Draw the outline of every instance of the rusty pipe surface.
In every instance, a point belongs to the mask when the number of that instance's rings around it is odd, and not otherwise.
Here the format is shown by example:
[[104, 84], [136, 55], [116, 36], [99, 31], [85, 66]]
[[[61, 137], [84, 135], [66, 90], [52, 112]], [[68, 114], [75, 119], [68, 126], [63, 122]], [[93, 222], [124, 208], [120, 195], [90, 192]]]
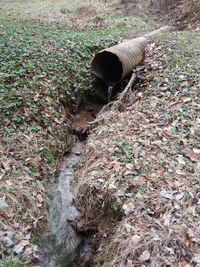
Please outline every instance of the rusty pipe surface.
[[96, 76], [103, 80], [108, 86], [112, 86], [117, 84], [124, 78], [139, 64], [143, 61], [145, 54], [145, 49], [147, 45], [147, 39], [144, 37], [140, 37], [131, 40], [103, 50], [97, 53], [94, 58], [91, 64], [91, 72]]

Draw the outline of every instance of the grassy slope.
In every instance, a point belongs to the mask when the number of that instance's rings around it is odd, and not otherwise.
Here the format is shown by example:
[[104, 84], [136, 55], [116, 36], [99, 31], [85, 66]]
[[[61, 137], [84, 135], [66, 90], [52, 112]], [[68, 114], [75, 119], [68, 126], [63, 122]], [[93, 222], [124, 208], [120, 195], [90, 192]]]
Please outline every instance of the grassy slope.
[[[62, 24], [57, 24], [60, 20], [55, 12], [60, 15], [60, 8], [67, 8], [71, 10], [80, 5], [80, 1], [63, 2], [47, 1], [29, 1], [9, 2], [5, 1], [0, 4], [1, 17], [0, 22], [1, 28], [0, 51], [0, 120], [1, 125], [0, 134], [0, 155], [1, 161], [0, 178], [0, 195], [3, 205], [8, 205], [1, 213], [2, 222], [1, 231], [3, 241], [0, 248], [4, 266], [21, 266], [17, 262], [5, 264], [5, 258], [13, 255], [13, 250], [19, 245], [26, 249], [25, 254], [21, 255], [26, 259], [32, 257], [32, 243], [38, 243], [38, 233], [43, 233], [46, 216], [45, 196], [47, 184], [52, 182], [59, 157], [63, 152], [70, 141], [69, 129], [70, 123], [70, 114], [92, 89], [91, 77], [89, 73], [88, 64], [94, 52], [114, 43], [118, 37], [129, 32], [133, 35], [133, 25], [137, 26], [137, 30], [144, 30], [149, 26], [137, 17], [129, 19], [114, 15], [107, 17], [110, 12], [106, 10], [106, 6], [95, 6], [100, 12], [100, 16], [107, 20], [107, 27], [100, 28], [96, 26], [92, 28], [85, 28], [81, 31], [63, 23], [65, 18], [69, 21], [72, 14], [62, 16]], [[6, 231], [15, 234], [12, 238], [13, 244], [9, 244], [10, 240]]]
[[[132, 266], [145, 264], [145, 266], [184, 266], [188, 263], [199, 264], [198, 254], [200, 247], [198, 238], [200, 231], [198, 202], [194, 199], [199, 199], [200, 151], [200, 121], [199, 117], [200, 83], [199, 47], [200, 37], [199, 32], [189, 32], [185, 31], [177, 33], [166, 33], [156, 36], [156, 43], [151, 44], [149, 54], [146, 60], [146, 66], [149, 70], [146, 75], [141, 75], [141, 83], [136, 89], [131, 100], [135, 102], [122, 112], [113, 111], [106, 113], [102, 124], [97, 127], [89, 138], [80, 168], [77, 172], [78, 185], [77, 190], [77, 204], [82, 212], [81, 223], [87, 227], [95, 225], [99, 227], [99, 233], [96, 237], [99, 243], [99, 248], [95, 256], [93, 266]], [[112, 227], [115, 221], [116, 228]]]

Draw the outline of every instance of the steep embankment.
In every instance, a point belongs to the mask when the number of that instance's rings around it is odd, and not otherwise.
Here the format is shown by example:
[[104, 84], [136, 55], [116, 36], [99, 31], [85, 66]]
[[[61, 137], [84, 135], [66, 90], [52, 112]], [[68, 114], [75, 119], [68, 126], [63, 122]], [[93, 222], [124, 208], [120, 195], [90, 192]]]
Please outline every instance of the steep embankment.
[[199, 47], [200, 37], [199, 32], [186, 32], [168, 33], [160, 34], [155, 37], [157, 41], [150, 43], [148, 55], [145, 62], [146, 72], [140, 75], [140, 81], [127, 103], [121, 110], [113, 110], [103, 114], [88, 140], [85, 151], [82, 156], [82, 163], [77, 171], [77, 205], [81, 213], [78, 225], [83, 229], [97, 229], [97, 233], [91, 236], [89, 240], [93, 246], [94, 254], [92, 266], [197, 266], [200, 262], [200, 231], [199, 214], [200, 142], [200, 84]]
[[194, 28], [199, 26], [200, 18], [200, 4], [199, 0], [190, 0], [192, 1], [184, 0], [159, 0], [161, 1], [153, 0], [139, 0], [141, 1], [133, 0], [121, 0], [122, 7], [119, 12], [123, 12], [127, 14], [139, 14], [148, 18], [154, 19], [157, 21], [164, 21], [169, 23], [178, 25], [182, 28]]

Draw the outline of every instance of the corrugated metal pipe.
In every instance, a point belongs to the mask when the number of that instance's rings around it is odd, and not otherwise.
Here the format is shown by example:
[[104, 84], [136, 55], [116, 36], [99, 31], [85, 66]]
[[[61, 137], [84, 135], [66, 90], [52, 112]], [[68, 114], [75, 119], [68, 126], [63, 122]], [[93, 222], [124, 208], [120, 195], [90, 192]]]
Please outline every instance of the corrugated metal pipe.
[[143, 61], [145, 54], [145, 49], [147, 45], [147, 39], [144, 37], [140, 37], [131, 40], [103, 50], [97, 53], [94, 58], [91, 64], [91, 72], [96, 76], [103, 80], [105, 84], [109, 86], [113, 86], [120, 82], [124, 78], [139, 64]]

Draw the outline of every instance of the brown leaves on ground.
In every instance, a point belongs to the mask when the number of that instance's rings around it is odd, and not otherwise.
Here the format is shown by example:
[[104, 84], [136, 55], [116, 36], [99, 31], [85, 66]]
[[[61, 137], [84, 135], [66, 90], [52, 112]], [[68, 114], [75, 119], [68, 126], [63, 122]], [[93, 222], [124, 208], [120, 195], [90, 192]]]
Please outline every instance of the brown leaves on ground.
[[[59, 110], [62, 115], [60, 119], [62, 124], [62, 129], [59, 122], [56, 118], [51, 120], [47, 130], [41, 127], [40, 123], [35, 123], [35, 131], [32, 132], [31, 125], [24, 123], [23, 126], [25, 129], [21, 130], [19, 126], [13, 124], [13, 130], [11, 133], [7, 131], [7, 125], [12, 125], [8, 118], [2, 123], [0, 131], [0, 218], [1, 222], [0, 237], [0, 249], [2, 257], [11, 255], [13, 251], [15, 255], [19, 255], [28, 260], [32, 261], [37, 261], [39, 248], [34, 242], [38, 243], [40, 229], [44, 228], [46, 222], [47, 212], [45, 197], [48, 185], [47, 179], [53, 179], [56, 167], [56, 160], [65, 145], [63, 140], [69, 129], [65, 116], [64, 108], [58, 105]], [[44, 104], [40, 110], [40, 114], [44, 113], [49, 117], [53, 117], [57, 110], [56, 105], [44, 108]], [[50, 102], [50, 98], [44, 100]]]
[[116, 160], [115, 160], [111, 162], [112, 167], [113, 165], [113, 170], [116, 170], [114, 171], [119, 172], [122, 167], [122, 163]]
[[200, 150], [199, 148], [198, 151], [199, 153], [196, 153], [192, 150], [188, 148], [184, 148], [182, 151], [185, 155], [191, 159], [191, 160], [200, 159]]
[[[170, 38], [164, 43], [150, 46], [151, 56], [148, 60], [148, 65], [156, 66], [153, 72], [156, 72], [155, 79], [147, 87], [146, 81], [132, 94], [136, 101], [122, 112], [110, 111], [103, 115], [103, 124], [98, 126], [88, 140], [82, 163], [77, 171], [77, 203], [82, 215], [81, 219], [84, 225], [96, 224], [99, 226], [100, 245], [95, 256], [93, 266], [159, 266], [198, 266], [200, 262], [200, 241], [199, 180], [200, 176], [199, 147], [200, 122], [199, 117], [199, 80], [196, 74], [197, 61], [195, 57], [187, 59], [187, 63], [181, 63], [176, 59], [173, 64], [173, 52], [178, 56], [185, 48], [184, 43], [186, 39], [180, 33], [178, 41]], [[118, 218], [114, 231], [112, 222], [109, 228], [102, 230], [103, 219], [112, 216], [111, 209], [124, 215]], [[165, 63], [168, 68], [162, 68]], [[197, 53], [194, 47], [193, 54]], [[97, 202], [98, 206], [92, 205]], [[179, 73], [184, 71], [184, 75]]]

